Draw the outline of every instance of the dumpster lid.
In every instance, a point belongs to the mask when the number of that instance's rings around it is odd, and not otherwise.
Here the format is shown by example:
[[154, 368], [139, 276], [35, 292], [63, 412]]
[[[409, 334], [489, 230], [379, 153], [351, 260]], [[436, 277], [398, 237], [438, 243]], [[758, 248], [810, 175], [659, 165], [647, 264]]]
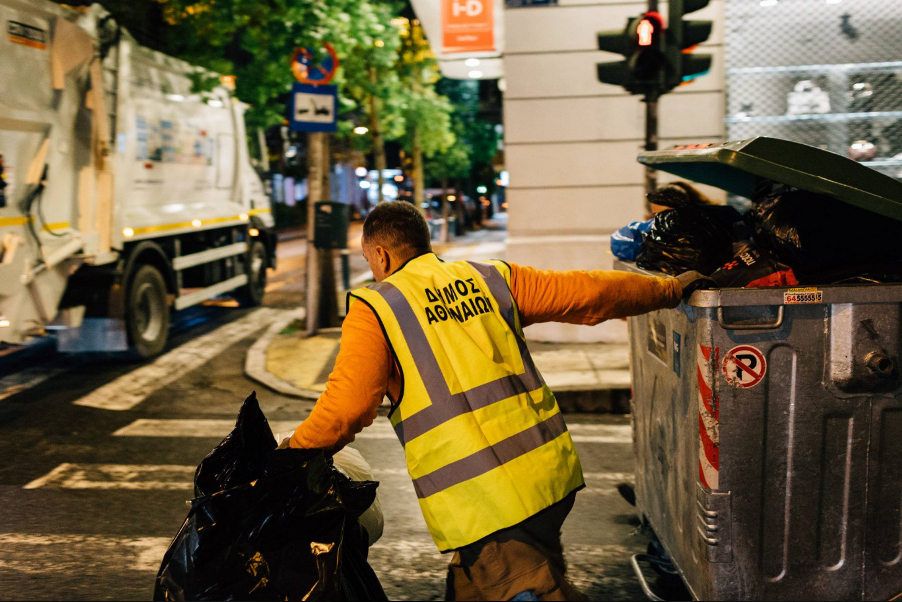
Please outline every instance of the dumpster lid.
[[718, 145], [682, 145], [668, 150], [643, 152], [639, 156], [639, 162], [658, 170], [700, 183], [713, 186], [747, 198], [752, 198], [754, 191], [763, 179], [811, 192], [826, 195], [854, 206], [891, 218], [902, 221], [902, 183], [892, 178], [840, 155], [803, 144], [767, 137], [755, 138]]

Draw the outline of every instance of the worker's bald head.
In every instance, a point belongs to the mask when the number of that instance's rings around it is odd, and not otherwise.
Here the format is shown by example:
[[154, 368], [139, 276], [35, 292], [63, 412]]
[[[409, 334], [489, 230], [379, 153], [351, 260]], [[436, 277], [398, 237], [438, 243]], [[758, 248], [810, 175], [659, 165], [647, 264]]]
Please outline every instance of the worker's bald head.
[[382, 246], [399, 257], [407, 259], [431, 252], [431, 239], [429, 227], [422, 214], [413, 204], [403, 201], [382, 202], [375, 206], [366, 219], [363, 228], [363, 244]]

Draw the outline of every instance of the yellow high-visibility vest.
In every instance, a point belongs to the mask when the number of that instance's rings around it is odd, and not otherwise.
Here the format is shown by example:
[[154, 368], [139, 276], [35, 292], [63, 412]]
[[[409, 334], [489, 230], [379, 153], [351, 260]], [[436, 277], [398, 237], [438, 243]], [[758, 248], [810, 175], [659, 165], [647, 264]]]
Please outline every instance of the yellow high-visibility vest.
[[525, 343], [519, 315], [510, 289], [510, 266], [500, 261], [446, 263], [431, 253], [415, 258], [384, 281], [349, 293], [349, 303], [360, 301], [370, 306], [378, 317], [401, 373], [402, 383], [399, 399], [394, 400], [389, 418], [404, 448], [409, 473], [428, 527], [441, 552], [460, 548], [525, 520], [585, 486], [579, 459], [554, 396], [538, 372]]

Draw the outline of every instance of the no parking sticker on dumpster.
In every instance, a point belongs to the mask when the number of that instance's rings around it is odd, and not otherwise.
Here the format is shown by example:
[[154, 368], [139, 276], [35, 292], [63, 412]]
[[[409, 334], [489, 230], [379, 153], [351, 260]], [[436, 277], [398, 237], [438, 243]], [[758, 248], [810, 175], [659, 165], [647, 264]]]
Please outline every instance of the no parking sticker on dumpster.
[[767, 370], [767, 365], [763, 354], [755, 347], [744, 345], [733, 348], [723, 357], [722, 370], [727, 383], [736, 388], [751, 388], [759, 384], [763, 379]]

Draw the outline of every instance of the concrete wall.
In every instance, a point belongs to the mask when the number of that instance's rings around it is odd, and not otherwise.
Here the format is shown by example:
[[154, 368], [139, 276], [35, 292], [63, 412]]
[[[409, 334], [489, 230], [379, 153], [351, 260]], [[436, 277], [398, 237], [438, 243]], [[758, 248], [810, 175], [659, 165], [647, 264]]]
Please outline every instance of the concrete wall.
[[[646, 11], [647, 2], [630, 0], [560, 0], [556, 6], [505, 9], [505, 70], [506, 90], [504, 99], [506, 162], [510, 175], [508, 260], [545, 269], [611, 269], [613, 259], [609, 251], [609, 235], [627, 222], [644, 218], [643, 168], [634, 160], [644, 144], [644, 104], [621, 89], [597, 82], [596, 63], [623, 59], [596, 49], [598, 31], [624, 28], [628, 18]], [[712, 38], [700, 51], [714, 55], [713, 72], [661, 100], [661, 148], [685, 142], [716, 142], [724, 139], [723, 0], [713, 0], [710, 6], [691, 17], [716, 21]], [[626, 339], [625, 322], [614, 322], [593, 328], [554, 324], [535, 325], [526, 330], [530, 339], [561, 342], [620, 340]]]

